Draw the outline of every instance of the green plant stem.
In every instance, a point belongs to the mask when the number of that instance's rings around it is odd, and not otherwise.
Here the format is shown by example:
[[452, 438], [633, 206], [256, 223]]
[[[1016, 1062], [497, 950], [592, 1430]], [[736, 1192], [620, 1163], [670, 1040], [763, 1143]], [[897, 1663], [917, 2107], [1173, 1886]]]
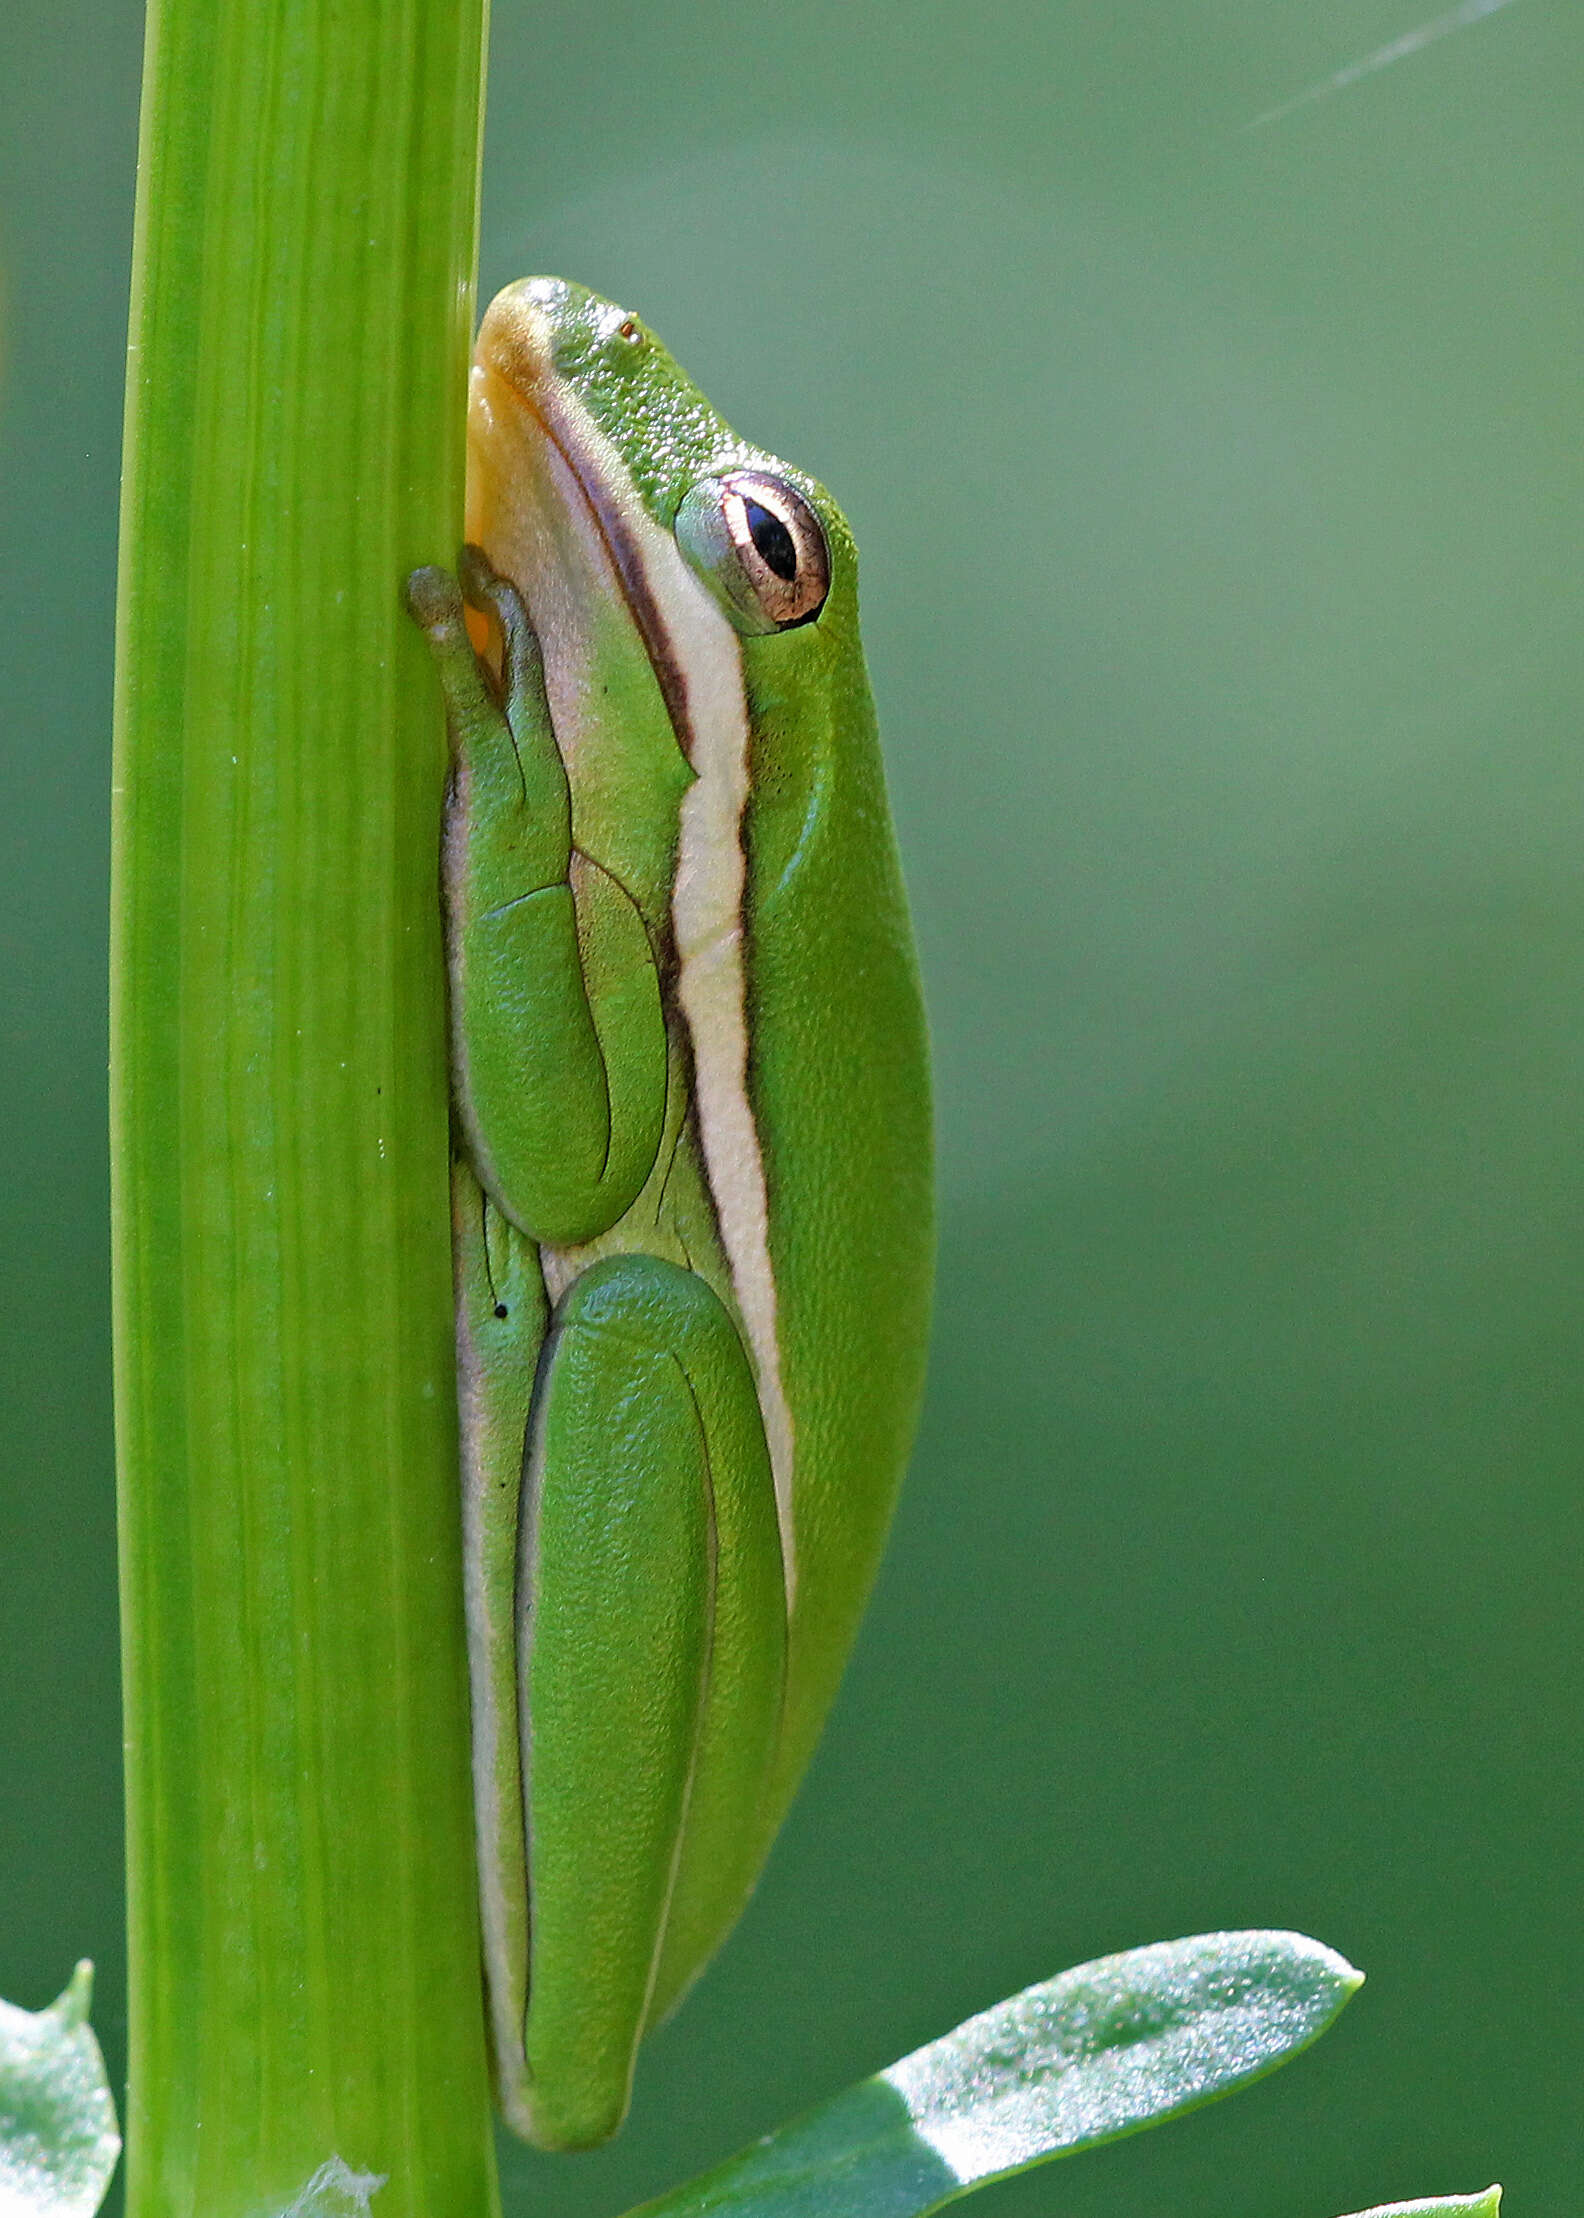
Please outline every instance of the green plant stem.
[[457, 1526], [446, 1188], [446, 1085], [435, 869], [443, 744], [436, 690], [399, 598], [408, 568], [453, 554], [460, 518], [464, 381], [472, 298], [483, 0], [155, 0], [149, 23], [127, 429], [116, 775], [113, 1061], [118, 1403], [128, 1759], [131, 2001], [130, 2218], [227, 2218], [286, 2205], [328, 2157], [385, 2176], [381, 2218], [489, 2213], [496, 2205], [476, 1940]]

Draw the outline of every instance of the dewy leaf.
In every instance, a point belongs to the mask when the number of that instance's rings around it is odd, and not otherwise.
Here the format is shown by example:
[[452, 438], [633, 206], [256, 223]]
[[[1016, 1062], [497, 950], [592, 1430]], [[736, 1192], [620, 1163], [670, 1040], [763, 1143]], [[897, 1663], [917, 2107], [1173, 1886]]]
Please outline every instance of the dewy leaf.
[[1431, 2197], [1372, 2207], [1367, 2211], [1351, 2214], [1351, 2218], [1498, 2218], [1502, 2194], [1501, 2185], [1495, 2184], [1485, 2190], [1472, 2194]]
[[121, 2145], [101, 2052], [87, 2020], [93, 1967], [83, 1960], [60, 1998], [36, 2014], [0, 2001], [0, 2218], [94, 2218], [111, 2178]]
[[737, 2218], [919, 2218], [992, 2179], [1176, 2116], [1264, 2074], [1318, 2037], [1361, 1983], [1362, 1975], [1322, 1945], [1290, 1932], [1252, 1931], [1198, 1936], [1105, 1957], [1027, 1989], [780, 2129], [719, 2167], [645, 2207], [651, 2218], [698, 2218], [725, 2211]]
[[915, 2131], [934, 2148], [964, 2185], [1028, 2165], [1053, 2152], [1092, 2145], [1191, 2107], [1271, 2068], [1319, 2035], [1362, 1977], [1329, 1950], [1292, 1933], [1253, 1932], [1203, 1936], [1114, 1955], [1068, 1973], [994, 2008], [880, 2075], [905, 2099]]

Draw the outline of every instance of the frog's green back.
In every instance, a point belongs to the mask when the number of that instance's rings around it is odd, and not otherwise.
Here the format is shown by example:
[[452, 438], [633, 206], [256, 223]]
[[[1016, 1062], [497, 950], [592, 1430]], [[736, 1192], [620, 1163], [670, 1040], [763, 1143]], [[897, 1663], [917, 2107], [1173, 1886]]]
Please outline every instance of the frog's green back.
[[807, 1763], [854, 1638], [878, 1562], [914, 1430], [924, 1373], [933, 1258], [932, 1153], [926, 1034], [910, 925], [886, 797], [874, 712], [858, 637], [854, 552], [832, 506], [821, 500], [833, 551], [833, 589], [824, 615], [807, 633], [744, 642], [757, 755], [746, 827], [750, 1090], [764, 1154], [783, 1375], [794, 1424], [795, 1589], [791, 1616], [787, 1715], [777, 1790], [778, 1816]]
[[926, 1036], [911, 932], [886, 797], [876, 723], [858, 631], [857, 557], [844, 517], [821, 485], [738, 438], [650, 333], [638, 354], [612, 340], [616, 310], [571, 286], [556, 288], [556, 363], [626, 462], [652, 518], [669, 532], [689, 487], [707, 472], [746, 467], [782, 478], [806, 498], [823, 524], [830, 554], [830, 594], [815, 622], [740, 640], [753, 750], [742, 833], [747, 867], [743, 921], [749, 1095], [763, 1163], [781, 1383], [791, 1423], [791, 1602], [786, 1723], [773, 1796], [777, 1822], [808, 1760], [850, 1650], [877, 1566], [912, 1437], [923, 1380], [933, 1254], [931, 1135]]
[[792, 1597], [786, 1730], [775, 1795], [778, 1818], [802, 1773], [839, 1680], [878, 1562], [916, 1421], [923, 1380], [933, 1260], [932, 1159], [927, 1043], [911, 932], [888, 807], [873, 705], [858, 631], [857, 557], [845, 519], [822, 485], [740, 440], [648, 331], [639, 355], [611, 341], [617, 311], [573, 285], [556, 287], [556, 363], [625, 460], [650, 515], [669, 532], [688, 489], [703, 473], [736, 467], [772, 472], [799, 490], [821, 519], [830, 551], [831, 591], [814, 623], [740, 641], [753, 739], [743, 834], [747, 866], [743, 922], [751, 1103], [763, 1159], [782, 1382], [793, 1428]]

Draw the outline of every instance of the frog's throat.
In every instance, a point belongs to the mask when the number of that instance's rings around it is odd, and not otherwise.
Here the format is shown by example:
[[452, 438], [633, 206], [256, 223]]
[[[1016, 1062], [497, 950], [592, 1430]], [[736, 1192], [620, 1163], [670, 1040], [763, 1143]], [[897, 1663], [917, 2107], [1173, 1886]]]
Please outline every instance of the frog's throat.
[[775, 1488], [789, 1609], [797, 1583], [793, 1513], [794, 1429], [782, 1379], [765, 1167], [749, 1085], [743, 820], [748, 794], [750, 740], [739, 635], [665, 529], [647, 512], [622, 457], [552, 362], [550, 317], [524, 287], [514, 287], [495, 301], [479, 334], [470, 407], [468, 534], [522, 591], [539, 632], [548, 673], [563, 642], [540, 617], [532, 567], [533, 535], [515, 530], [511, 490], [519, 470], [576, 490], [645, 646], [683, 751], [696, 776], [680, 807], [678, 859], [670, 909], [678, 963], [674, 993], [688, 1031], [704, 1169], [755, 1371]]

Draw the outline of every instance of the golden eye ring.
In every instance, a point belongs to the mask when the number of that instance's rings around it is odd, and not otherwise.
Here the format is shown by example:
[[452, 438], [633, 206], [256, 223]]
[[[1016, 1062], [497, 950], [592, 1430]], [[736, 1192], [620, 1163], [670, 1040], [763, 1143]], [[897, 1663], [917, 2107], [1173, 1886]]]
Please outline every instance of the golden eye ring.
[[759, 634], [790, 630], [816, 621], [825, 604], [831, 583], [830, 547], [820, 518], [808, 499], [788, 481], [766, 472], [743, 469], [701, 479], [685, 496], [676, 519], [676, 536], [685, 555], [721, 599], [741, 629]]

